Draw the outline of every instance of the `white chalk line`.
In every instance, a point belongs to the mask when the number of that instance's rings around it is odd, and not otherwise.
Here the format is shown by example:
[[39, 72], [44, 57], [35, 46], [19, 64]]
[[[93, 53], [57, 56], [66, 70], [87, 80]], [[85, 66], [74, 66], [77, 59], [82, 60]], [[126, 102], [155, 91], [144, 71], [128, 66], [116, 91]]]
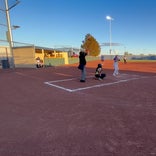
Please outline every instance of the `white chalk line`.
[[51, 86], [64, 90], [69, 92], [73, 92], [73, 90], [71, 89], [67, 89], [69, 88], [62, 87], [58, 85], [52, 84], [48, 82], [43, 82], [46, 84], [50, 86]]
[[[51, 81], [48, 81], [48, 83], [53, 83], [62, 82], [74, 80], [79, 79], [77, 78], [72, 78], [68, 79], [64, 79]], [[88, 76], [87, 78], [94, 77], [92, 76]], [[46, 81], [45, 83], [47, 83]]]
[[[86, 87], [84, 87], [73, 89], [66, 88], [55, 84], [53, 83], [60, 82], [71, 81], [75, 79], [78, 79], [76, 78], [66, 79], [53, 81], [43, 82], [46, 84], [50, 86], [58, 88], [69, 92], [74, 92], [84, 90], [95, 88], [106, 86], [109, 86], [110, 85], [122, 83], [134, 80], [145, 78], [150, 78], [146, 76], [138, 76], [140, 77], [131, 78], [123, 80], [121, 80], [114, 82], [100, 84]], [[139, 75], [134, 75], [137, 76]]]

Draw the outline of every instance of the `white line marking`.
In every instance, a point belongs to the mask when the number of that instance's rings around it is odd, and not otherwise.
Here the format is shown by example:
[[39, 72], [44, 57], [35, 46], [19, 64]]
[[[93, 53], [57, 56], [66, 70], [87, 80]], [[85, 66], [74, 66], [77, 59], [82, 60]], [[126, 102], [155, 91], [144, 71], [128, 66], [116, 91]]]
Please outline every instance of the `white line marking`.
[[72, 92], [72, 90], [67, 88], [63, 87], [53, 84], [46, 82], [44, 83], [46, 84], [57, 88], [70, 92]]
[[76, 79], [77, 78], [70, 78], [72, 79], [67, 79], [59, 80], [44, 82], [46, 83], [50, 83], [63, 82], [68, 81]]
[[[50, 86], [52, 86], [69, 92], [74, 92], [88, 89], [100, 87], [111, 85], [125, 82], [134, 80], [144, 78], [149, 78], [146, 76], [140, 76], [140, 77], [125, 79], [126, 80], [121, 80], [114, 82], [101, 84], [90, 86], [81, 88], [71, 89], [63, 87], [62, 87], [58, 85], [52, 84], [54, 83], [61, 82], [70, 81], [76, 79], [78, 78], [76, 78], [66, 79], [53, 81], [43, 82], [46, 84]], [[139, 75], [134, 75], [137, 76]], [[92, 77], [94, 76], [89, 76]]]
[[[64, 79], [60, 80], [48, 81], [48, 83], [53, 83], [62, 82], [74, 80], [79, 79], [77, 78], [72, 78], [68, 79]], [[87, 78], [94, 77], [92, 76], [88, 76]], [[45, 83], [47, 83], [46, 81]]]
[[115, 84], [129, 81], [137, 79], [140, 79], [138, 78], [131, 78], [133, 79], [122, 80], [110, 83], [101, 84], [97, 85], [89, 86], [90, 87], [79, 88], [71, 90], [71, 92], [76, 92], [77, 91], [89, 89], [101, 87]]

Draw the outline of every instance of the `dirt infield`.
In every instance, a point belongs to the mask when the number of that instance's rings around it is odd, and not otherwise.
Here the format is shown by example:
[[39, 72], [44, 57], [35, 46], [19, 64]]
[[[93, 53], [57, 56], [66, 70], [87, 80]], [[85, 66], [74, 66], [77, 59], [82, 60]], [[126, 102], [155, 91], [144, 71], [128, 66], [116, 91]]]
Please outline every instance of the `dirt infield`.
[[112, 61], [104, 61], [104, 67], [107, 77], [102, 81], [95, 80], [94, 77], [95, 66], [101, 61], [87, 62], [87, 78], [86, 83], [79, 83], [80, 72], [77, 68], [77, 64], [70, 66], [52, 67], [41, 69], [30, 69], [0, 70], [0, 146], [0, 156], [156, 156], [156, 98], [155, 94], [156, 86], [156, 63], [143, 62], [137, 63], [132, 63], [123, 64], [121, 61], [119, 65], [120, 71], [119, 77], [112, 77], [113, 69]]
[[[120, 70], [131, 71], [147, 72], [150, 73], [156, 73], [156, 60], [155, 62], [145, 61], [127, 62], [127, 64], [124, 64], [122, 60], [121, 62], [120, 60], [119, 65]], [[103, 63], [104, 69], [113, 69], [113, 62], [110, 60], [106, 60], [103, 62], [102, 62], [99, 60], [95, 61], [89, 62], [87, 64], [88, 67], [95, 68], [95, 65], [99, 63]]]

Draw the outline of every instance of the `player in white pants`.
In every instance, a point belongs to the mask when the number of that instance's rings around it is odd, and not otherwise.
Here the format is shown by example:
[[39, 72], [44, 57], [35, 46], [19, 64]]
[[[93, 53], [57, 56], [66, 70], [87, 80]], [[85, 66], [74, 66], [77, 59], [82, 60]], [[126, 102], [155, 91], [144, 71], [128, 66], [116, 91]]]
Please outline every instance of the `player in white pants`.
[[114, 62], [114, 69], [113, 76], [117, 76], [119, 74], [119, 70], [118, 63], [120, 60], [118, 56], [119, 55], [115, 55], [114, 60], [113, 58]]

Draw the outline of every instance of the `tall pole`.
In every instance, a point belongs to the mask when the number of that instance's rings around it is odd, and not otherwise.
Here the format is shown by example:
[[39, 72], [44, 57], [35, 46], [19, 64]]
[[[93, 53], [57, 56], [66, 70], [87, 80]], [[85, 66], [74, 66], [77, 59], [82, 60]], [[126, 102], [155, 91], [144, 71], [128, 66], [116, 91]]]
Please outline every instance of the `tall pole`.
[[[9, 7], [8, 4], [8, 0], [5, 0], [5, 7], [7, 8], [5, 8], [7, 23], [8, 30], [7, 33], [7, 38], [9, 43], [10, 49], [9, 64], [11, 68], [15, 68], [14, 59], [13, 49], [14, 45], [13, 44], [12, 29], [10, 19], [9, 10], [16, 6], [18, 4], [19, 4], [20, 1], [18, 0], [16, 0], [15, 4], [13, 4], [13, 5]], [[20, 26], [16, 26], [13, 28], [17, 28]]]
[[111, 47], [112, 42], [112, 38], [111, 33], [112, 33], [111, 30], [111, 19], [110, 22], [110, 56], [112, 53], [111, 54], [112, 49], [112, 45]]
[[12, 32], [10, 19], [9, 10], [8, 4], [8, 0], [5, 0], [6, 11], [7, 25], [8, 26], [7, 37], [9, 43], [10, 49], [9, 64], [11, 68], [15, 68], [14, 62], [13, 47], [13, 41]]
[[106, 19], [109, 20], [110, 25], [109, 26], [109, 36], [110, 40], [109, 44], [110, 50], [110, 56], [112, 53], [112, 29], [111, 31], [112, 27], [111, 29], [112, 26], [111, 21], [114, 19], [110, 16], [106, 16]]

